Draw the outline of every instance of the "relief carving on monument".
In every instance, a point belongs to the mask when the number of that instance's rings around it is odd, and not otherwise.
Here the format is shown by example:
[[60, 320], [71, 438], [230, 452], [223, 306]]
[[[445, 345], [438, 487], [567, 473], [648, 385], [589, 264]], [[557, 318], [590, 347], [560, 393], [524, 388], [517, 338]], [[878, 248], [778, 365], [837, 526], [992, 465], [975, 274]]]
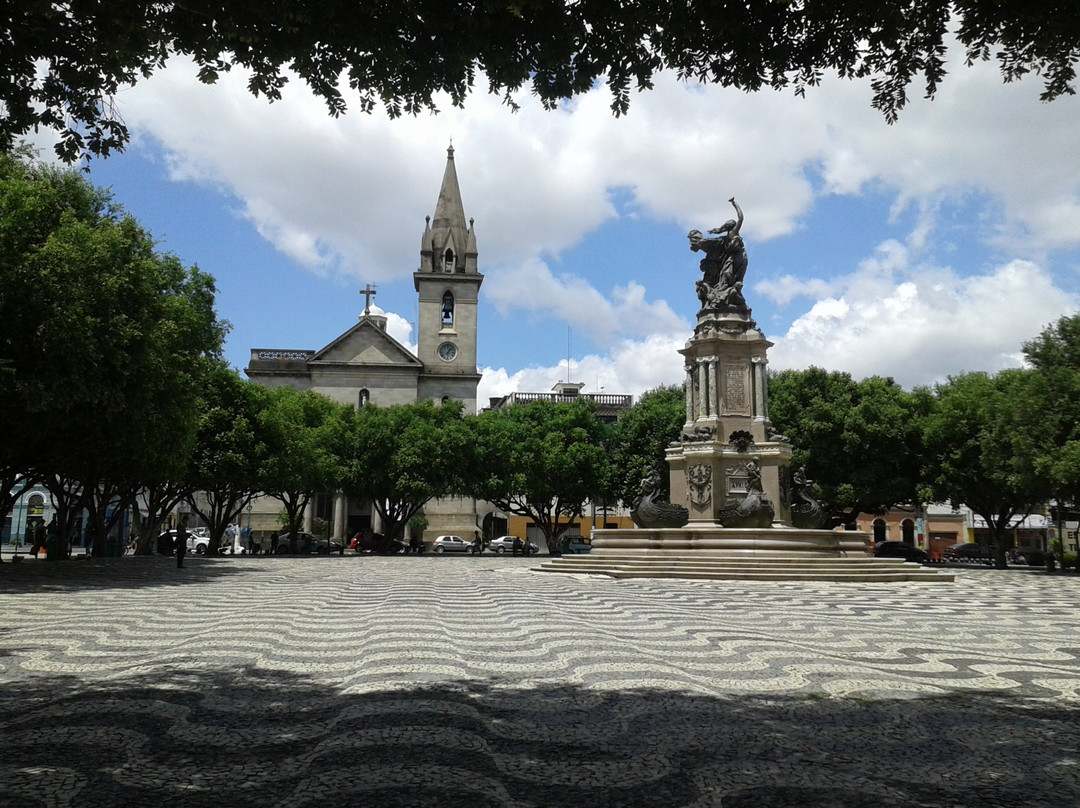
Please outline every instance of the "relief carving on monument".
[[712, 490], [712, 467], [706, 464], [695, 464], [687, 468], [686, 473], [687, 486], [690, 501], [694, 504], [700, 506], [708, 504], [711, 498]]

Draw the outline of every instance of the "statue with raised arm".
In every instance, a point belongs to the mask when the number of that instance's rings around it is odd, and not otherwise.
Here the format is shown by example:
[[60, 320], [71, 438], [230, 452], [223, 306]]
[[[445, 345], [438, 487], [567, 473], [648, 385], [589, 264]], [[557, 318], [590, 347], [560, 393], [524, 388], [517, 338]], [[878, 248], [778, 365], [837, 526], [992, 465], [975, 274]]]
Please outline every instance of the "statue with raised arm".
[[712, 238], [692, 229], [688, 235], [692, 252], [705, 252], [705, 256], [700, 263], [702, 278], [696, 283], [696, 290], [703, 309], [730, 310], [747, 310], [742, 291], [748, 261], [744, 243], [739, 233], [744, 219], [742, 211], [734, 197], [729, 200], [736, 210], [737, 219], [726, 221], [723, 226], [707, 231]]

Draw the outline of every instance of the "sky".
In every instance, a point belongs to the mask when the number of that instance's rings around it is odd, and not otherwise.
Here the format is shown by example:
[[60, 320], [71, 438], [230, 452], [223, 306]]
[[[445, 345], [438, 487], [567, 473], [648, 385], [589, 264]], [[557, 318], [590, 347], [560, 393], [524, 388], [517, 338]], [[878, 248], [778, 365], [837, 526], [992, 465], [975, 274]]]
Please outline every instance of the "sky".
[[160, 73], [118, 94], [115, 105], [133, 135], [127, 152], [89, 163], [89, 175], [152, 232], [160, 247], [216, 277], [218, 313], [231, 323], [224, 356], [241, 371], [255, 348], [320, 349], [352, 326], [363, 309], [365, 284], [373, 284], [393, 337], [414, 348], [417, 305], [413, 282], [426, 215], [432, 215], [451, 142], [466, 216], [475, 220], [482, 283], [479, 322], [480, 402], [515, 391], [547, 391], [559, 380], [583, 382], [585, 391], [632, 394], [684, 380], [680, 349], [693, 331], [699, 256], [689, 251], [687, 231], [714, 228], [733, 216], [732, 196], [746, 213], [742, 230], [749, 258], [745, 295], [760, 328], [772, 342], [770, 369], [821, 367], [863, 376], [890, 376], [907, 388], [942, 381], [953, 374], [1021, 365], [1021, 345], [1080, 303], [1080, 98], [1040, 102], [1038, 77], [1005, 85], [993, 64], [952, 64], [933, 101], [921, 100], [919, 86], [894, 126], [872, 109], [869, 83], [828, 78], [802, 98], [769, 89], [753, 94], [659, 76], [653, 90], [633, 95], [629, 115], [614, 118], [603, 86], [548, 112], [524, 92], [516, 114], [485, 92], [475, 92], [460, 109], [397, 119], [353, 110], [337, 119], [295, 79], [275, 104], [248, 94], [242, 71], [224, 74], [214, 86], [200, 84], [190, 63], [175, 58]]

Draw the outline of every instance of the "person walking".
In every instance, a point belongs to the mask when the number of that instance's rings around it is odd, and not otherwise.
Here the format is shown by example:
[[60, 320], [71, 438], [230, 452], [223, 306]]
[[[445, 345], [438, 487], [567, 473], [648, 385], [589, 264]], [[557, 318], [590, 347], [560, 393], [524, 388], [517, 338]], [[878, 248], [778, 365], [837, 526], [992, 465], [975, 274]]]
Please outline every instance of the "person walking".
[[188, 530], [187, 531], [188, 515], [184, 514], [182, 517], [176, 531], [175, 542], [175, 549], [178, 569], [183, 567], [183, 560], [187, 550]]
[[44, 549], [45, 539], [45, 534], [44, 523], [42, 519], [37, 519], [33, 524], [31, 530], [31, 536], [32, 540], [31, 553], [36, 560], [40, 551]]

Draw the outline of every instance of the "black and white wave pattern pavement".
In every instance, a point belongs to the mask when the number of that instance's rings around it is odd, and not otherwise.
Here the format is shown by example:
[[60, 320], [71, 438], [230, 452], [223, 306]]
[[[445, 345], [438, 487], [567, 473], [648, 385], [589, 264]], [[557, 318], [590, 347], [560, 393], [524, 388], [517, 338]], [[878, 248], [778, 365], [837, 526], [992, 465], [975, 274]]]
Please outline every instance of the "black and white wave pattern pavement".
[[1021, 571], [960, 570], [956, 583], [864, 584], [629, 581], [532, 573], [525, 559], [467, 558], [189, 559], [184, 571], [157, 557], [0, 567], [0, 806], [63, 808], [134, 806], [313, 806], [754, 806], [1080, 806], [1080, 578]]

